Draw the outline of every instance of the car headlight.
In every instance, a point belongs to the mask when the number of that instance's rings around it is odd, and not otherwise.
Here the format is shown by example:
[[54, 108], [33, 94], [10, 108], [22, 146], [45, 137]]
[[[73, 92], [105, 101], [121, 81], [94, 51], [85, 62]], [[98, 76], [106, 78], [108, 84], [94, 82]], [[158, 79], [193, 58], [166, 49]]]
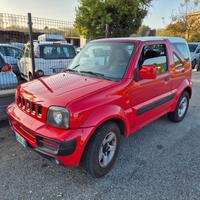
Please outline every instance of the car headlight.
[[47, 123], [53, 126], [63, 129], [68, 129], [69, 127], [69, 121], [70, 116], [69, 112], [66, 108], [54, 106], [50, 106], [52, 107], [49, 107], [47, 115]]

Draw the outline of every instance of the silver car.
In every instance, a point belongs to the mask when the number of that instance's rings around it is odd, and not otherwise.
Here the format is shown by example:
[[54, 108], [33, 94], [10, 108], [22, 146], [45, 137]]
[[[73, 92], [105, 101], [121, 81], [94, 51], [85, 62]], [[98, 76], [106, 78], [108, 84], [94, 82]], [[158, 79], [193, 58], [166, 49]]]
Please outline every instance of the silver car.
[[189, 48], [191, 57], [192, 64], [192, 68], [198, 70], [196, 71], [200, 71], [200, 43], [196, 42], [190, 42], [192, 43], [188, 43]]
[[0, 93], [1, 95], [1, 90], [12, 89], [16, 88], [18, 84], [18, 80], [16, 76], [13, 72], [12, 70], [12, 66], [6, 63], [5, 59], [1, 53], [0, 56]]
[[11, 45], [7, 44], [0, 44], [0, 52], [4, 57], [4, 58], [7, 63], [12, 65], [13, 71], [16, 75], [20, 75], [19, 68], [19, 60], [22, 56], [23, 54], [23, 50], [21, 50], [21, 49]]

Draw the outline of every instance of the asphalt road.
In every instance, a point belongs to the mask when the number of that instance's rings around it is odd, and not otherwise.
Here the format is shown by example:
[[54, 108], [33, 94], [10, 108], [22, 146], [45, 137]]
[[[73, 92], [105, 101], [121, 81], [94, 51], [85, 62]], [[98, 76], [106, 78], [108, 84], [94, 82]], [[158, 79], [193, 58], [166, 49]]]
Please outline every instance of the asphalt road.
[[200, 73], [195, 72], [193, 76], [194, 89], [189, 111], [183, 122], [178, 124], [169, 121], [164, 117], [149, 125], [127, 139], [123, 138], [119, 157], [112, 171], [106, 176], [100, 179], [94, 179], [84, 172], [80, 167], [72, 168], [58, 166], [54, 163], [43, 158], [31, 150], [26, 150], [12, 138], [10, 129], [7, 122], [0, 122], [0, 200], [57, 200], [68, 199], [72, 200], [93, 199], [100, 200], [98, 199], [149, 200], [200, 200]]

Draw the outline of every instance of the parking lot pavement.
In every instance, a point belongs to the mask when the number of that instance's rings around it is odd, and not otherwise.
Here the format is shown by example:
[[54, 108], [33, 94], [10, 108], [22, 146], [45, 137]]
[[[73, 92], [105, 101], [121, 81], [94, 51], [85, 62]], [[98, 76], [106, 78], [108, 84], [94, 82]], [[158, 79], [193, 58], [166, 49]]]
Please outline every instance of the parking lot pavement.
[[85, 199], [100, 199], [147, 200], [163, 200], [194, 200], [199, 199], [200, 195], [200, 103], [200, 73], [195, 72], [193, 76], [193, 96], [188, 114], [182, 123], [173, 123], [169, 121], [164, 117], [149, 125], [127, 139], [122, 139], [122, 143], [119, 157], [113, 170], [106, 176], [100, 179], [94, 179], [87, 174], [79, 167], [73, 168], [58, 166], [54, 163], [43, 158], [31, 150], [26, 150], [12, 138], [10, 129], [7, 122], [0, 122], [0, 200], [47, 200], [76, 199], [80, 200]]

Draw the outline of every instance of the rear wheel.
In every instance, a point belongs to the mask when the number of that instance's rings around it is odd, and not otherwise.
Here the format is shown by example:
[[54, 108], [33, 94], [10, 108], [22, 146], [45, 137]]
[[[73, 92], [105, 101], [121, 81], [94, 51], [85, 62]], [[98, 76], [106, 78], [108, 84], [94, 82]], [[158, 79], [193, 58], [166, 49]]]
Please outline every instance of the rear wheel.
[[179, 99], [178, 104], [177, 102], [176, 110], [173, 112], [168, 113], [168, 117], [171, 121], [175, 122], [179, 122], [183, 120], [187, 112], [189, 105], [189, 95], [187, 91], [183, 92], [183, 93]]
[[98, 178], [103, 176], [107, 174], [111, 169], [112, 168], [117, 157], [119, 151], [120, 139], [120, 130], [116, 123], [111, 122], [107, 122], [97, 129], [96, 133], [94, 135], [91, 139], [87, 147], [86, 148], [82, 161], [82, 165], [84, 169], [94, 177]]

